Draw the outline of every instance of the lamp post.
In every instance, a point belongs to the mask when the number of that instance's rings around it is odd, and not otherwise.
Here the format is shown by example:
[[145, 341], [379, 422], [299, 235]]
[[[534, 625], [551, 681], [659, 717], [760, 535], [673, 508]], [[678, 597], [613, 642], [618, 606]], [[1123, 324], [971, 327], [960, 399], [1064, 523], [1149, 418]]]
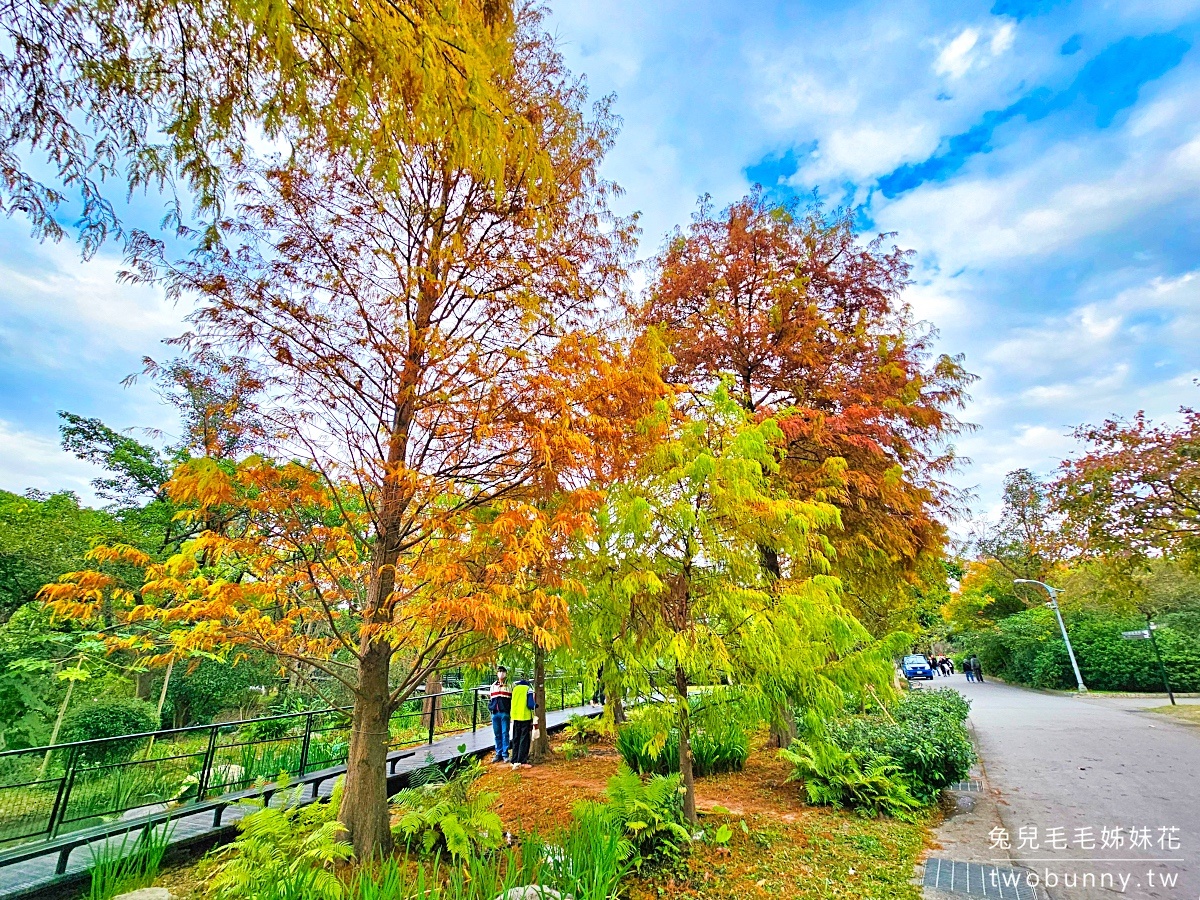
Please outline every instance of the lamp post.
[[1015, 579], [1014, 584], [1031, 584], [1038, 585], [1046, 591], [1050, 598], [1048, 606], [1054, 610], [1066, 647], [1077, 682], [1078, 692], [1083, 693], [1087, 692], [1065, 625], [1057, 600], [1058, 590], [1042, 582], [1030, 579]]

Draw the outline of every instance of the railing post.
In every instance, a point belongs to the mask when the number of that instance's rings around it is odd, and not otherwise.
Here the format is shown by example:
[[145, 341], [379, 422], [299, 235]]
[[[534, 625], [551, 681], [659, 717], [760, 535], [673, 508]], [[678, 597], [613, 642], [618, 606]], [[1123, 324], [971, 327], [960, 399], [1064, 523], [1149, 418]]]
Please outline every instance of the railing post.
[[478, 720], [478, 689], [471, 689], [472, 699], [472, 733], [477, 732]]
[[306, 772], [307, 765], [312, 732], [313, 718], [314, 713], [310, 711], [306, 717], [305, 730], [302, 743], [299, 765], [298, 777], [303, 778]]
[[219, 726], [215, 724], [210, 730], [209, 740], [200, 774], [197, 795], [197, 802], [202, 801], [209, 787], [215, 755]]
[[435, 729], [439, 695], [435, 694], [430, 697], [430, 707], [428, 729], [428, 743], [432, 744], [434, 740]]
[[78, 747], [71, 747], [68, 751], [64, 771], [51, 812], [47, 828], [47, 835], [49, 839], [54, 839], [66, 813], [71, 789], [74, 780], [78, 751]]
[[565, 679], [560, 682], [560, 710], [566, 710], [565, 691]]
[[587, 701], [586, 694], [586, 684], [585, 680], [581, 679], [580, 683], [581, 693], [581, 701], [580, 706], [586, 706]]

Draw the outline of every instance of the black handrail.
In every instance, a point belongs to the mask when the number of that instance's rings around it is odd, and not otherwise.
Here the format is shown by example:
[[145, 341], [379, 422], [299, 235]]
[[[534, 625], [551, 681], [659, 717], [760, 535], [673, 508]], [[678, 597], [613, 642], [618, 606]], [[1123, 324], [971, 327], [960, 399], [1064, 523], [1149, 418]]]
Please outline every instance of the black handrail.
[[[246, 787], [266, 774], [265, 770], [251, 773], [267, 758], [267, 766], [281, 765], [272, 775], [284, 773], [298, 777], [344, 762], [349, 739], [317, 742], [316, 738], [349, 728], [350, 705], [88, 740], [0, 752], [0, 762], [21, 757], [42, 762], [36, 778], [29, 778], [30, 772], [19, 773], [15, 783], [0, 783], [0, 796], [11, 791], [26, 803], [23, 810], [14, 802], [0, 804], [18, 813], [10, 821], [15, 831], [5, 834], [4, 821], [0, 819], [0, 844], [57, 837], [61, 831], [81, 827], [88, 821], [141, 809], [158, 803], [173, 802], [194, 790], [194, 798], [180, 804], [185, 807]], [[415, 726], [424, 732], [416, 741], [399, 736], [388, 741], [389, 751], [436, 741], [437, 735], [467, 730], [475, 732], [489, 713], [480, 710], [479, 696], [490, 688], [485, 685], [427, 694], [420, 690], [404, 700], [391, 717], [407, 730]], [[101, 748], [162, 741], [194, 734], [207, 734], [208, 740], [194, 750], [113, 762]], [[221, 735], [264, 723], [303, 719], [303, 729], [285, 725], [279, 735], [237, 740], [222, 745]], [[562, 681], [557, 699], [548, 692], [547, 707], [559, 699], [559, 709], [567, 708], [567, 680], [560, 675], [546, 681]], [[123, 772], [152, 766], [151, 782], [139, 784], [137, 777], [122, 779]], [[440, 724], [441, 716], [471, 707], [469, 720]], [[60, 754], [62, 769], [52, 774], [46, 770], [54, 754]], [[572, 679], [580, 688], [580, 705], [586, 705], [586, 683]], [[263, 755], [255, 748], [283, 744], [283, 752], [269, 750]], [[339, 721], [333, 726], [317, 719], [336, 715]], [[463, 697], [463, 703], [444, 703], [445, 697]], [[159, 767], [169, 764], [168, 778], [164, 780]], [[183, 765], [188, 759], [199, 763], [198, 767]], [[72, 808], [72, 795], [83, 798]], [[315, 746], [324, 748], [314, 760]]]

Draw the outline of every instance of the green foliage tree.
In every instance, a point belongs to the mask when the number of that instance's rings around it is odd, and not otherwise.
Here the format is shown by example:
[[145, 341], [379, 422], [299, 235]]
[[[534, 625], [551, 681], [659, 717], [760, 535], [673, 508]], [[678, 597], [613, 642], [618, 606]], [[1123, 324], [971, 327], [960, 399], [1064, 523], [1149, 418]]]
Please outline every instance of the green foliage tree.
[[[758, 422], [721, 386], [710, 396], [698, 398], [685, 412], [664, 406], [662, 415], [672, 418], [666, 438], [650, 452], [637, 476], [614, 488], [599, 520], [590, 562], [594, 576], [588, 610], [602, 624], [590, 633], [603, 635], [614, 620], [622, 625], [608, 652], [624, 686], [648, 695], [658, 688], [665, 693], [663, 741], [672, 726], [679, 735], [679, 764], [686, 818], [696, 821], [689, 687], [733, 681], [773, 704], [786, 699], [817, 709], [832, 709], [841, 701], [841, 684], [871, 681], [886, 691], [891, 676], [886, 652], [839, 603], [837, 580], [826, 574], [831, 550], [826, 533], [838, 526], [838, 510], [828, 503], [793, 500], [772, 491], [770, 478], [778, 468], [783, 435], [772, 418]], [[773, 579], [762, 567], [761, 547], [771, 547], [780, 557], [781, 577]]]
[[116, 541], [125, 538], [123, 524], [110, 513], [83, 507], [75, 494], [66, 491], [50, 494], [31, 490], [22, 495], [0, 490], [0, 622], [5, 621], [17, 609], [34, 599], [41, 587], [62, 575], [86, 567], [86, 553], [95, 543]]

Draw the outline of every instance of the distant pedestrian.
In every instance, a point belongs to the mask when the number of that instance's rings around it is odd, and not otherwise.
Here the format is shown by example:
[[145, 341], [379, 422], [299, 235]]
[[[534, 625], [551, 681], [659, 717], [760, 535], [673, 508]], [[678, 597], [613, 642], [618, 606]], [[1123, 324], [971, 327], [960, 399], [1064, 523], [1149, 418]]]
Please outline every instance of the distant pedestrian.
[[511, 698], [512, 742], [511, 762], [514, 769], [520, 767], [531, 767], [528, 761], [532, 736], [534, 712], [536, 705], [535, 693], [529, 681], [521, 678], [513, 686]]
[[495, 761], [504, 762], [508, 755], [510, 742], [509, 733], [512, 691], [507, 682], [507, 670], [503, 665], [497, 668], [496, 680], [490, 688], [488, 709], [491, 714], [495, 746]]
[[972, 655], [972, 656], [968, 663], [974, 677], [974, 681], [981, 683], [985, 682], [982, 676], [982, 669], [980, 661], [977, 655]]
[[964, 660], [964, 673], [968, 682], [974, 682], [974, 672], [969, 659]]
[[591, 698], [591, 706], [604, 706], [606, 701], [603, 681], [604, 665], [601, 663], [596, 674], [596, 684], [595, 689]]
[[951, 675], [955, 674], [955, 665], [952, 657], [947, 657], [947, 663], [948, 673]]

